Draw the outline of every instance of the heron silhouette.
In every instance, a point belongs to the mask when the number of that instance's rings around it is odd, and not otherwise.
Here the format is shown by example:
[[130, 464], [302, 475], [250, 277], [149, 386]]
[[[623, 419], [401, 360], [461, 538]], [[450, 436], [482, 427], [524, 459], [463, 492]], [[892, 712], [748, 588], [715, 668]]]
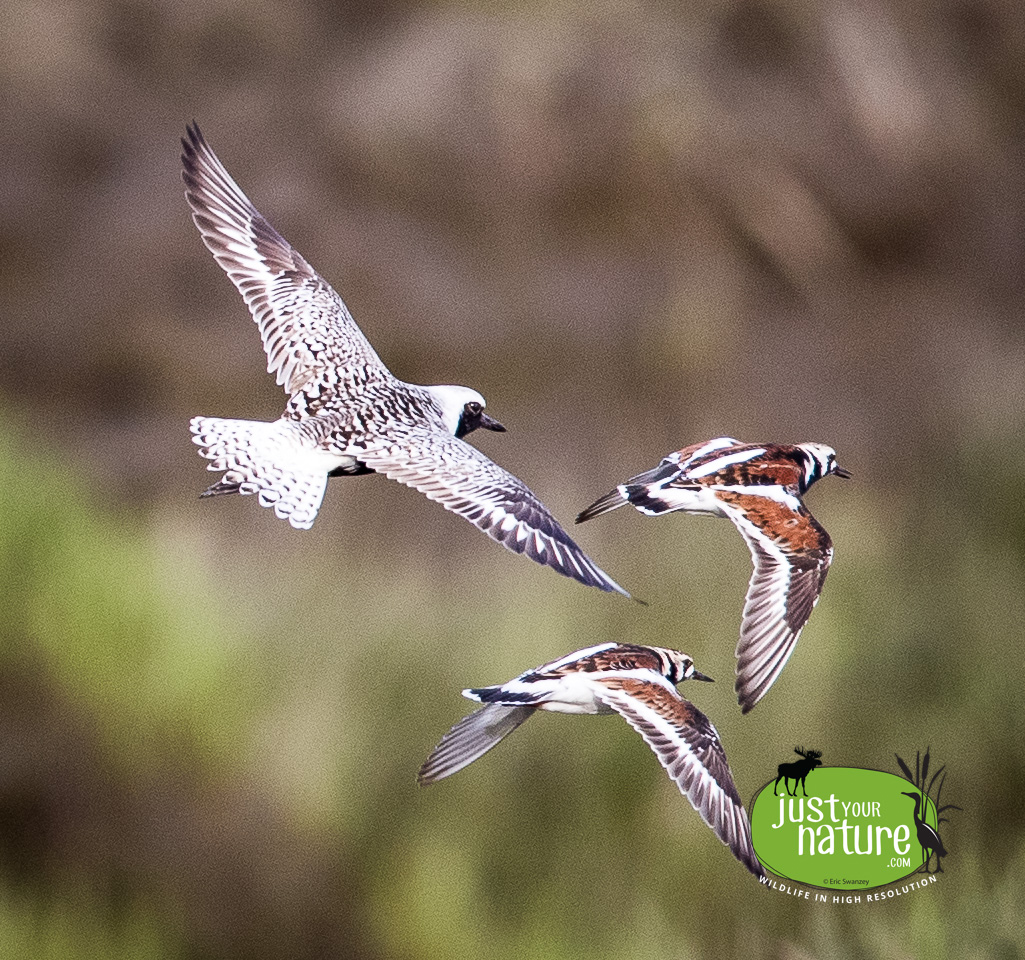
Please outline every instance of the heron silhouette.
[[908, 796], [914, 801], [913, 817], [918, 841], [923, 850], [923, 863], [922, 868], [926, 874], [930, 873], [928, 865], [933, 853], [937, 855], [937, 868], [934, 873], [943, 872], [941, 858], [947, 855], [938, 832], [920, 817], [920, 804], [924, 805], [919, 794], [908, 792], [902, 792], [903, 795]]

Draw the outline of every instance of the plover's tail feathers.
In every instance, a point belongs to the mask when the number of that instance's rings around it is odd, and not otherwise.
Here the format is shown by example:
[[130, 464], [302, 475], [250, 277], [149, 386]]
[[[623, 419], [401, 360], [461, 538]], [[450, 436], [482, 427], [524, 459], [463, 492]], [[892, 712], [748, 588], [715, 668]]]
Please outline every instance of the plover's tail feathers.
[[221, 495], [240, 493], [241, 483], [235, 482], [228, 482], [223, 479], [207, 488], [200, 496], [202, 498]]
[[230, 493], [257, 494], [261, 506], [273, 507], [276, 516], [288, 520], [294, 528], [309, 529], [317, 514], [327, 485], [327, 471], [314, 463], [308, 463], [311, 451], [301, 445], [291, 425], [280, 421], [269, 423], [256, 421], [195, 417], [189, 422], [193, 440], [199, 447], [201, 456], [211, 461], [208, 470], [224, 472], [224, 477], [203, 493], [203, 497]]
[[454, 774], [490, 750], [531, 716], [536, 711], [530, 706], [508, 706], [500, 704], [487, 704], [458, 722], [442, 739], [421, 767], [417, 778], [420, 785], [426, 785]]

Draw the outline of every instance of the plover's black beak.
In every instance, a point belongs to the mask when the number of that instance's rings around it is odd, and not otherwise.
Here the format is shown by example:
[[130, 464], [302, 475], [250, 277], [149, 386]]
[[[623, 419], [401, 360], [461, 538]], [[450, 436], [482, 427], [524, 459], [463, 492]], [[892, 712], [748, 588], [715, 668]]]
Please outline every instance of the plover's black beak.
[[506, 432], [506, 428], [499, 422], [485, 413], [482, 413], [480, 419], [479, 427], [497, 432]]
[[714, 679], [695, 670], [694, 670], [689, 679], [693, 679], [708, 682], [715, 682]]
[[852, 473], [844, 468], [837, 466], [833, 471], [836, 476], [845, 479], [852, 479]]

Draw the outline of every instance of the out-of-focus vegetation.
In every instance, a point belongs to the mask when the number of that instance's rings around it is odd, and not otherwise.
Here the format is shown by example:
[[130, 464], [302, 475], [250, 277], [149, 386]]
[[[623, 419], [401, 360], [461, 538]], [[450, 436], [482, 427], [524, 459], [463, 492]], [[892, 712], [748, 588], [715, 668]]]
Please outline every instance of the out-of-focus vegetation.
[[[0, 38], [0, 317], [0, 571], [0, 956], [71, 958], [553, 957], [1010, 957], [1022, 953], [1024, 723], [1022, 712], [1023, 521], [1024, 21], [1014, 4], [828, 2], [552, 5], [81, 2], [6, 2]], [[409, 381], [470, 383], [510, 431], [473, 440], [527, 481], [563, 519], [672, 449], [714, 435], [832, 443], [856, 479], [818, 484], [808, 501], [837, 544], [824, 596], [780, 681], [750, 716], [741, 717], [732, 694], [733, 652], [750, 560], [729, 523], [618, 513], [576, 530], [584, 549], [650, 607], [589, 591], [509, 553], [417, 494], [377, 477], [333, 481], [314, 529], [297, 533], [250, 499], [197, 500], [211, 476], [186, 435], [191, 414], [275, 418], [283, 405], [244, 307], [191, 226], [179, 181], [177, 139], [192, 117], [259, 208], [340, 291], [388, 365]], [[749, 798], [797, 743], [822, 750], [825, 763], [884, 767], [927, 746], [948, 769], [945, 872], [931, 888], [884, 903], [823, 907], [759, 888], [701, 823], [636, 735], [617, 719], [542, 717], [455, 778], [421, 791], [414, 772], [437, 739], [468, 709], [462, 687], [499, 681], [578, 646], [616, 638], [681, 647], [720, 683], [689, 692], [722, 733], [742, 795]]]

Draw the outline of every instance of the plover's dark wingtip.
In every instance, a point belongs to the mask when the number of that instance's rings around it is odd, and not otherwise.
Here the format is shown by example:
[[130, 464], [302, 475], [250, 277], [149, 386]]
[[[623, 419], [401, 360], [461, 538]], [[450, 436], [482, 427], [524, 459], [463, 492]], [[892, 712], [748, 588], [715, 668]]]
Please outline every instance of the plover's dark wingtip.
[[201, 149], [206, 146], [206, 142], [197, 122], [193, 118], [186, 126], [186, 135], [180, 139], [183, 151], [181, 159], [187, 167]]
[[595, 586], [606, 592], [613, 592], [621, 595], [628, 599], [646, 606], [646, 602], [635, 597], [601, 570], [602, 578], [588, 581], [580, 580], [586, 585]]
[[[593, 567], [596, 574], [594, 578], [580, 581], [590, 586], [595, 586], [606, 592], [615, 592], [630, 600], [639, 603], [644, 606], [648, 606], [646, 602], [634, 596], [610, 577], [607, 573], [596, 566]], [[571, 572], [570, 576], [574, 576]]]

